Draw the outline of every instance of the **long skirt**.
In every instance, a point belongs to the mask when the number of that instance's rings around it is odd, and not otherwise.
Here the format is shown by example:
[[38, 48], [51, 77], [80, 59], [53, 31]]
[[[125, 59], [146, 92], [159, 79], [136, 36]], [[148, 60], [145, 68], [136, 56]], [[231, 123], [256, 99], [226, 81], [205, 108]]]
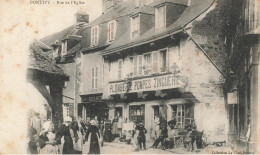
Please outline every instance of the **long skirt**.
[[87, 144], [86, 152], [88, 152], [90, 154], [100, 154], [100, 148], [101, 144], [100, 146], [100, 141], [98, 137], [98, 134], [96, 133], [90, 133], [88, 137], [88, 140], [86, 146]]
[[52, 145], [48, 144], [46, 145], [40, 150], [40, 154], [60, 154], [60, 151], [58, 145]]

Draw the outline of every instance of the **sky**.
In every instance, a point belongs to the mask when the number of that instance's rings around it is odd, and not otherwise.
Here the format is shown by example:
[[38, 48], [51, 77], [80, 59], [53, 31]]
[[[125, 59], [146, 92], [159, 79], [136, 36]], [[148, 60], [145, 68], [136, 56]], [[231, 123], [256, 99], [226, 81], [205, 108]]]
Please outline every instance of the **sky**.
[[[37, 109], [44, 101], [43, 97], [39, 93], [31, 84], [26, 81], [26, 71], [28, 62], [29, 46], [33, 39], [40, 39], [46, 36], [60, 31], [74, 24], [74, 14], [78, 11], [86, 11], [90, 16], [90, 21], [101, 15], [101, 0], [73, 0], [78, 2], [80, 1], [86, 3], [83, 5], [76, 5], [70, 4], [66, 5], [56, 4], [30, 4], [30, 0], [0, 0], [0, 61], [0, 122], [6, 125], [0, 126], [0, 153], [21, 153], [25, 151], [26, 129], [26, 114], [28, 109], [33, 106]], [[70, 2], [71, 0], [34, 0], [37, 1], [50, 1], [54, 3], [58, 1], [66, 1]]]

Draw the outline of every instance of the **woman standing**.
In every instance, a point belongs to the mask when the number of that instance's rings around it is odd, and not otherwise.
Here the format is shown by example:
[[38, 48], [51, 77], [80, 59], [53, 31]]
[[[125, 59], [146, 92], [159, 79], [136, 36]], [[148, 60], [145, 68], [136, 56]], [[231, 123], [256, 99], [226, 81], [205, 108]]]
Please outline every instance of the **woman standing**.
[[64, 154], [75, 154], [75, 152], [73, 148], [73, 142], [70, 130], [70, 126], [72, 122], [72, 118], [70, 117], [66, 117], [64, 118], [64, 122], [59, 128], [57, 134], [56, 141], [61, 141], [61, 140], [64, 136], [64, 142], [62, 150], [63, 155]]
[[55, 142], [56, 135], [54, 131], [54, 124], [50, 121], [48, 121], [43, 124], [43, 130], [40, 134], [39, 139], [40, 149], [40, 154], [60, 154], [60, 151], [56, 141]]
[[95, 120], [91, 120], [90, 123], [89, 129], [88, 129], [86, 134], [86, 138], [88, 142], [89, 150], [89, 154], [100, 154], [100, 148], [99, 139], [100, 135], [99, 130], [97, 126], [97, 122]]

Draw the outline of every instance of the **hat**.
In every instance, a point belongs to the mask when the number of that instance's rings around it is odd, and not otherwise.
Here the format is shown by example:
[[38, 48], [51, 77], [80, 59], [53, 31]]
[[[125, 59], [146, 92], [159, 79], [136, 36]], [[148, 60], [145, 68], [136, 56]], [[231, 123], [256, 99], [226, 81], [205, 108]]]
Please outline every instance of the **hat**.
[[51, 121], [47, 121], [45, 122], [44, 123], [42, 128], [42, 132], [39, 134], [42, 135], [42, 133], [47, 132], [52, 122]]
[[72, 118], [68, 116], [64, 118], [64, 122], [72, 122]]

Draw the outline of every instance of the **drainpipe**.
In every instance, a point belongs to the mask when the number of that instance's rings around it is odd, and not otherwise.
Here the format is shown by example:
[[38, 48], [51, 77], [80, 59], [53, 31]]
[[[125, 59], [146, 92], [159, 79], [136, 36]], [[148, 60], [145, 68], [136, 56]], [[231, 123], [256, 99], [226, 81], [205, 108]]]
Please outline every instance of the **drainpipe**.
[[183, 29], [183, 33], [184, 31], [190, 38], [194, 43], [203, 53], [206, 57], [213, 65], [221, 74], [226, 80], [226, 76], [220, 69], [213, 61], [208, 55], [204, 49], [192, 38], [184, 28], [181, 29]]

